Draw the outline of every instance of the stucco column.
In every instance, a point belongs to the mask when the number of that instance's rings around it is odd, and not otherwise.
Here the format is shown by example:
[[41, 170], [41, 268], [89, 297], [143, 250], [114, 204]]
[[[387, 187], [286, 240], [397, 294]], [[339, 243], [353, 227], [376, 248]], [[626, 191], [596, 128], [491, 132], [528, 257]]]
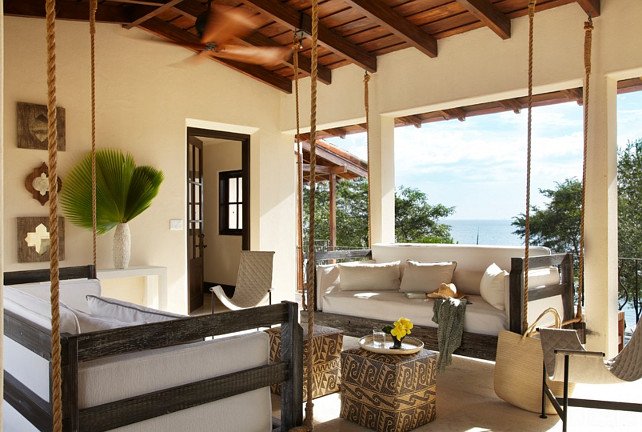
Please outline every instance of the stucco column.
[[369, 121], [370, 141], [370, 150], [369, 154], [370, 174], [371, 211], [372, 243], [387, 242], [395, 242], [395, 237], [394, 160], [394, 118], [371, 114]]
[[587, 349], [606, 352], [607, 357], [612, 357], [617, 351], [617, 308], [618, 278], [617, 185], [617, 138], [616, 125], [617, 83], [615, 79], [605, 77], [598, 72], [594, 74], [590, 86], [586, 198], [585, 234], [585, 312], [588, 332], [587, 341]]

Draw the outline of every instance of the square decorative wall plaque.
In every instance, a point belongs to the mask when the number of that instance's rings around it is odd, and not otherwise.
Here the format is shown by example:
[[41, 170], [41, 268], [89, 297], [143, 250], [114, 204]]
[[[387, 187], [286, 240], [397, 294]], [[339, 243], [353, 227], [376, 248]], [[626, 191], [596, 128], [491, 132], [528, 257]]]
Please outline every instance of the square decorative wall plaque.
[[[21, 102], [17, 102], [17, 146], [20, 148], [48, 150], [48, 130], [47, 107], [44, 105], [40, 105]], [[65, 109], [61, 107], [56, 107], [57, 139], [57, 149], [60, 151], [66, 151], [65, 130]]]
[[[18, 262], [44, 262], [49, 261], [50, 257], [49, 250], [50, 242], [49, 217], [17, 217], [17, 224]], [[59, 260], [65, 260], [65, 241], [64, 218], [59, 216], [58, 221], [59, 255]]]

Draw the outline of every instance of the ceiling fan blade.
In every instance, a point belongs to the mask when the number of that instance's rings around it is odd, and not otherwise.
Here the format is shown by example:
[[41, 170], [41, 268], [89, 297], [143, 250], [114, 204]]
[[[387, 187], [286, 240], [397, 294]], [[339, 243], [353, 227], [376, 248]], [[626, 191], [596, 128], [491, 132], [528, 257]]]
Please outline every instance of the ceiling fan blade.
[[239, 7], [233, 7], [218, 5], [212, 5], [209, 14], [201, 40], [201, 42], [206, 43], [214, 42], [219, 46], [225, 45], [225, 43], [237, 37], [241, 37], [248, 34], [259, 26], [259, 24], [249, 11]]
[[266, 66], [273, 66], [281, 63], [287, 60], [292, 54], [291, 48], [287, 47], [264, 47], [250, 46], [226, 45], [221, 49], [212, 53], [215, 56], [232, 60], [236, 60], [241, 62], [248, 63], [258, 64]]

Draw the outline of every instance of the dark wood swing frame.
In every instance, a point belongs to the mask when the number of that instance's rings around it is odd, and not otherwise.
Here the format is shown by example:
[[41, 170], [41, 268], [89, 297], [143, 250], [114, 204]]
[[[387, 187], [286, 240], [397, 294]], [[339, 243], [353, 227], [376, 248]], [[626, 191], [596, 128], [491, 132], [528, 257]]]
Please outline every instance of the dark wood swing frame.
[[[560, 271], [560, 284], [529, 288], [528, 293], [529, 302], [540, 299], [561, 295], [563, 304], [563, 321], [572, 319], [574, 315], [574, 301], [573, 260], [572, 253], [566, 253], [529, 257], [530, 268], [557, 266]], [[360, 337], [371, 332], [373, 327], [382, 327], [391, 323], [373, 318], [367, 318], [331, 313], [315, 310], [314, 316], [315, 324], [337, 328], [341, 329], [348, 336]], [[509, 330], [523, 335], [523, 317], [524, 279], [525, 259], [521, 257], [515, 257], [511, 259], [510, 282], [510, 317]], [[464, 332], [461, 345], [454, 353], [461, 355], [495, 361], [498, 337], [494, 336], [470, 332]], [[370, 249], [348, 250], [317, 252], [315, 260], [318, 264], [332, 260], [344, 261], [342, 260], [371, 259], [372, 253]], [[413, 329], [413, 336], [422, 340], [427, 349], [438, 350], [437, 328], [415, 325]], [[301, 312], [303, 322], [307, 321], [307, 310]], [[315, 299], [315, 305], [319, 304]]]
[[[104, 431], [196, 406], [274, 384], [281, 384], [281, 419], [275, 421], [275, 430], [286, 431], [302, 424], [302, 411], [303, 347], [302, 328], [298, 323], [298, 305], [289, 301], [274, 305], [204, 316], [180, 318], [176, 320], [74, 335], [61, 333], [63, 408], [63, 431]], [[133, 352], [138, 352], [192, 342], [206, 337], [271, 326], [281, 324], [281, 360], [275, 363], [154, 392], [81, 410], [78, 405], [78, 370], [82, 363], [104, 357]], [[10, 374], [4, 370], [4, 399], [41, 431], [52, 431], [53, 404], [42, 399]], [[14, 313], [4, 310], [4, 334], [32, 352], [51, 362], [51, 331], [34, 324]], [[4, 273], [4, 285], [49, 281], [49, 269], [29, 271], [10, 272]], [[60, 268], [60, 279], [95, 278], [95, 266]]]

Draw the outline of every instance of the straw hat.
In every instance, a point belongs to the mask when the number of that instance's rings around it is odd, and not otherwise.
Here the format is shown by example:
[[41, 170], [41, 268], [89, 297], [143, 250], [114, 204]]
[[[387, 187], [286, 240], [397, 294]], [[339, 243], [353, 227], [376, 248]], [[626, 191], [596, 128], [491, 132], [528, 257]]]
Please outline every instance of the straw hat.
[[427, 297], [432, 298], [463, 298], [465, 295], [462, 293], [458, 293], [455, 284], [451, 283], [441, 283], [437, 291], [427, 294]]

